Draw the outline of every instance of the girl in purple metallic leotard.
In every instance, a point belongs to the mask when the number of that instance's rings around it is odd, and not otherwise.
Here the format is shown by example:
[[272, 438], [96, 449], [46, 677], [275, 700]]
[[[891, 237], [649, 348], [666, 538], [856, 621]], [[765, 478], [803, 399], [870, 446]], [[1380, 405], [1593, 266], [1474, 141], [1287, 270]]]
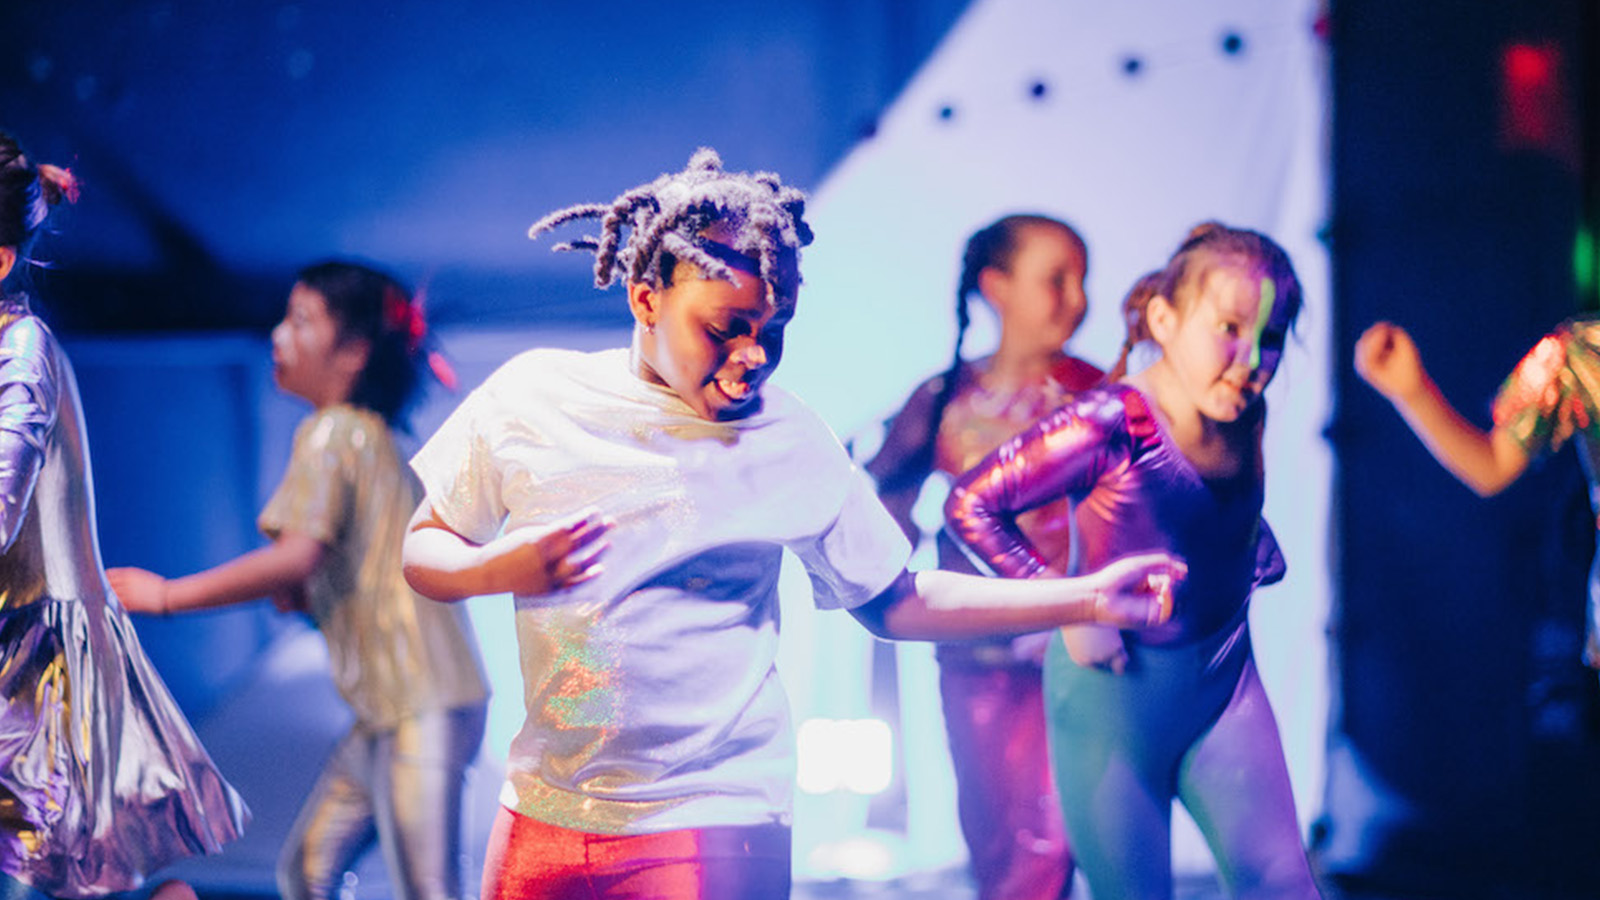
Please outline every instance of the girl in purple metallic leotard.
[[1060, 641], [1052, 642], [1045, 664], [1045, 690], [1055, 772], [1071, 843], [1096, 900], [1171, 897], [1170, 822], [1172, 800], [1184, 802], [1214, 852], [1224, 885], [1237, 897], [1310, 898], [1318, 896], [1300, 839], [1288, 776], [1274, 719], [1252, 661], [1247, 609], [1253, 587], [1282, 577], [1282, 564], [1262, 519], [1264, 389], [1273, 375], [1302, 299], [1289, 258], [1269, 239], [1254, 232], [1209, 225], [1196, 230], [1172, 257], [1144, 311], [1150, 337], [1162, 351], [1159, 360], [1122, 381], [1081, 395], [998, 449], [957, 483], [946, 508], [952, 531], [1000, 575], [1029, 578], [1060, 571], [1016, 526], [1020, 514], [1064, 497], [1074, 500], [1074, 528], [1082, 547], [1078, 564], [1091, 570], [1128, 553], [1162, 548], [1187, 558], [1190, 568], [1169, 623], [1140, 631], [1103, 632], [1124, 651], [1102, 664], [1074, 662]]

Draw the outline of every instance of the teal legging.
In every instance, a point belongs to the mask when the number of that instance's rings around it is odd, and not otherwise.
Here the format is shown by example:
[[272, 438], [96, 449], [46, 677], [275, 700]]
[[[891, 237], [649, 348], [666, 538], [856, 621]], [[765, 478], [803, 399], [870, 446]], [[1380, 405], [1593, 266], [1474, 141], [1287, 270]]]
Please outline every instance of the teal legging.
[[1235, 898], [1319, 898], [1301, 841], [1291, 790], [1276, 723], [1253, 662], [1246, 623], [1197, 644], [1156, 648], [1129, 641], [1129, 666], [1122, 676], [1072, 663], [1059, 636], [1052, 641], [1045, 662], [1045, 704], [1050, 721], [1052, 760], [1070, 842], [1095, 900], [1169, 900], [1173, 895], [1170, 824], [1172, 800], [1179, 799], [1199, 826], [1216, 859], [1220, 880]]

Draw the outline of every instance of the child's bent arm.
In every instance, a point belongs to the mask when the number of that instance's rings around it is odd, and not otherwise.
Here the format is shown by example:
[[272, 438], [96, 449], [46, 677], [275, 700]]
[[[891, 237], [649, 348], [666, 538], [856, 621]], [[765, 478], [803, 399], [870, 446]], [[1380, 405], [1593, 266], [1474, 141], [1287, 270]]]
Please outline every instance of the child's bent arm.
[[167, 613], [224, 606], [268, 596], [304, 583], [321, 563], [326, 548], [321, 542], [305, 534], [286, 531], [279, 535], [272, 543], [208, 570], [170, 580], [139, 569], [111, 569], [106, 573], [114, 590], [127, 608], [136, 612]]
[[55, 411], [45, 399], [57, 395], [55, 370], [42, 351], [50, 343], [39, 322], [27, 317], [12, 322], [0, 337], [0, 416], [6, 425], [0, 431], [0, 532], [0, 553], [8, 552], [21, 530], [28, 511], [34, 483], [43, 464], [48, 433], [55, 421]]
[[402, 566], [404, 577], [413, 590], [436, 601], [451, 602], [492, 592], [484, 587], [485, 579], [479, 559], [482, 548], [462, 537], [440, 521], [430, 504], [424, 501], [413, 516], [403, 543]]
[[1085, 397], [1064, 406], [1009, 440], [959, 478], [945, 503], [946, 532], [972, 557], [997, 574], [1015, 578], [1034, 577], [1050, 573], [1050, 564], [1017, 524], [1019, 514], [1065, 497], [1079, 498], [1090, 491], [1115, 454], [1114, 444], [1126, 449], [1126, 442], [1115, 439], [1121, 420], [1121, 404]]
[[1185, 564], [1166, 553], [1151, 553], [1121, 559], [1093, 573], [1073, 578], [999, 579], [938, 570], [903, 573], [888, 590], [852, 612], [872, 633], [888, 639], [955, 640], [1036, 632], [1064, 625], [1096, 623], [1136, 629], [1162, 623], [1170, 616], [1173, 586], [1186, 572]]
[[1508, 433], [1498, 430], [1486, 432], [1467, 420], [1446, 399], [1426, 372], [1415, 345], [1405, 330], [1385, 321], [1370, 326], [1356, 344], [1355, 365], [1359, 375], [1390, 401], [1438, 462], [1481, 497], [1497, 493], [1519, 478], [1528, 465], [1528, 455]]
[[522, 596], [540, 596], [577, 585], [600, 574], [599, 558], [608, 546], [603, 537], [612, 524], [590, 510], [548, 526], [529, 526], [511, 530], [481, 545], [470, 541], [444, 523], [426, 499], [412, 518], [403, 546], [403, 573], [410, 586], [419, 593], [436, 601], [451, 602], [485, 594], [510, 593]]
[[1510, 435], [1498, 429], [1485, 432], [1461, 416], [1430, 381], [1421, 393], [1395, 401], [1396, 408], [1438, 462], [1460, 481], [1480, 496], [1489, 496], [1502, 491], [1522, 475], [1528, 464], [1528, 456]]
[[8, 552], [20, 533], [29, 508], [29, 501], [43, 458], [40, 442], [11, 430], [0, 430], [0, 457], [5, 463], [0, 469], [0, 553]]

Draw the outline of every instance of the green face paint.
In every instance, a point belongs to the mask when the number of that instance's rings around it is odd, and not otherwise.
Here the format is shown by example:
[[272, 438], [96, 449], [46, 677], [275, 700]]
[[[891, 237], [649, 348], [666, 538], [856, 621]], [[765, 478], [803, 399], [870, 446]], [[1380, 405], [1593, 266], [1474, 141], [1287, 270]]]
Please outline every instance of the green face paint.
[[1275, 304], [1275, 283], [1270, 277], [1262, 277], [1260, 284], [1260, 302], [1257, 319], [1255, 325], [1250, 358], [1250, 367], [1253, 372], [1260, 364], [1260, 350], [1261, 336], [1266, 328]]

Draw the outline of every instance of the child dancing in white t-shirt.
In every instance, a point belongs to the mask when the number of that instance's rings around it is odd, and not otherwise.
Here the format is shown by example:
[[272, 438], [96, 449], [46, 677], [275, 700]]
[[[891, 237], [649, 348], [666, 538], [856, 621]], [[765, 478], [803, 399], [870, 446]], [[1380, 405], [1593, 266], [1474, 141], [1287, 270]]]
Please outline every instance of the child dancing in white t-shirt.
[[506, 786], [486, 862], [483, 897], [769, 898], [787, 896], [793, 747], [786, 702], [775, 671], [779, 556], [788, 548], [806, 565], [820, 608], [844, 608], [884, 637], [934, 639], [1034, 631], [1082, 621], [1141, 627], [1166, 619], [1170, 582], [1183, 565], [1163, 553], [1123, 560], [1082, 578], [1014, 582], [938, 571], [907, 573], [907, 540], [823, 422], [793, 395], [763, 385], [778, 363], [800, 283], [797, 251], [811, 240], [802, 194], [769, 174], [727, 173], [714, 153], [703, 149], [686, 168], [603, 203], [563, 210], [532, 226], [533, 235], [583, 217], [601, 219], [601, 234], [561, 248], [595, 250], [597, 285], [624, 280], [636, 324], [632, 347], [596, 353], [534, 350], [512, 359], [469, 396], [412, 461], [427, 490], [404, 549], [407, 576], [419, 592], [445, 601], [495, 592], [513, 592], [528, 717], [511, 748]]

